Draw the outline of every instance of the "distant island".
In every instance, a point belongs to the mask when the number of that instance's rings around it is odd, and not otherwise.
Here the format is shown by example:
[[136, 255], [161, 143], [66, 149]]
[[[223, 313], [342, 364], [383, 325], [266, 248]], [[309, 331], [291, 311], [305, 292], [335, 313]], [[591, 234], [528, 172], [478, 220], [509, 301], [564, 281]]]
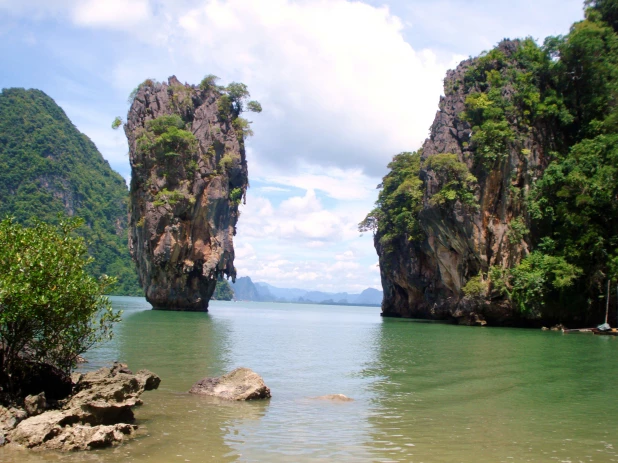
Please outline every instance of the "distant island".
[[333, 293], [318, 291], [313, 291], [295, 288], [279, 288], [267, 283], [259, 282], [253, 282], [250, 277], [246, 276], [236, 279], [235, 283], [230, 284], [234, 292], [234, 298], [238, 300], [262, 302], [303, 303], [337, 305], [374, 306], [381, 306], [383, 294], [382, 291], [372, 288], [367, 288], [359, 294], [352, 294], [345, 292]]

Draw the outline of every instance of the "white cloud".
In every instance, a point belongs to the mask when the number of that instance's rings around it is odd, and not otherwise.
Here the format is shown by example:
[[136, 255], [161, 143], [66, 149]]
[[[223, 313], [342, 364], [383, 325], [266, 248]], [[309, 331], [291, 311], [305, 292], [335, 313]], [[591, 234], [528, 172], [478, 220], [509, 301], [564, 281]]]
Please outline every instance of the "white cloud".
[[355, 209], [356, 201], [337, 201], [338, 206], [330, 210], [326, 209], [314, 190], [308, 188], [303, 195], [292, 195], [281, 202], [278, 206], [274, 206], [268, 198], [253, 195], [260, 194], [253, 190], [249, 190], [247, 205], [243, 207], [235, 241], [237, 248], [235, 264], [239, 276], [249, 276], [255, 281], [266, 281], [277, 286], [334, 291], [360, 292], [368, 287], [381, 288], [379, 274], [367, 270], [370, 262], [376, 260], [370, 237], [360, 238], [356, 228], [358, 213]]
[[327, 243], [334, 243], [357, 235], [355, 223], [346, 221], [343, 217], [323, 208], [321, 203], [313, 190], [307, 190], [304, 196], [294, 196], [284, 200], [276, 209], [268, 199], [261, 197], [253, 198], [250, 193], [246, 206], [242, 206], [241, 215], [238, 226], [238, 236], [244, 238], [248, 237], [257, 238], [268, 238], [276, 240], [293, 242], [297, 246], [302, 246], [315, 248]]
[[359, 293], [370, 286], [381, 290], [379, 275], [374, 272], [367, 272], [359, 264], [350, 262], [341, 262], [331, 263], [316, 259], [307, 259], [294, 261], [282, 259], [273, 261], [255, 260], [250, 261], [242, 260], [237, 262], [236, 266], [239, 277], [250, 276], [253, 281], [265, 281], [278, 287], [294, 287], [321, 291]]
[[306, 162], [299, 162], [298, 171], [291, 174], [280, 171], [273, 171], [272, 167], [265, 166], [259, 162], [254, 162], [251, 167], [251, 175], [262, 182], [299, 188], [320, 190], [333, 199], [344, 200], [366, 200], [375, 197], [375, 186], [378, 182], [377, 177], [366, 176], [360, 169], [345, 169], [307, 164]]
[[266, 192], [289, 192], [290, 190], [291, 189], [272, 186], [263, 186], [258, 188], [259, 191]]
[[335, 255], [336, 260], [341, 261], [347, 261], [351, 260], [355, 258], [354, 252], [352, 250], [348, 250], [344, 252], [339, 254]]
[[71, 13], [73, 21], [80, 26], [123, 28], [136, 25], [147, 20], [151, 15], [150, 5], [148, 0], [83, 0], [75, 5]]
[[300, 163], [355, 168], [374, 174], [382, 172], [390, 157], [400, 151], [418, 148], [426, 135], [442, 88], [442, 79], [449, 63], [439, 62], [430, 50], [416, 51], [402, 39], [402, 23], [384, 7], [377, 8], [363, 3], [339, 0], [295, 2], [284, 0], [261, 2], [246, 0], [209, 1], [181, 16], [174, 37], [178, 42], [178, 52], [190, 54], [193, 65], [225, 70], [227, 75], [248, 83], [252, 92], [263, 104], [265, 111], [255, 121], [256, 140], [253, 144], [264, 161], [293, 168]]

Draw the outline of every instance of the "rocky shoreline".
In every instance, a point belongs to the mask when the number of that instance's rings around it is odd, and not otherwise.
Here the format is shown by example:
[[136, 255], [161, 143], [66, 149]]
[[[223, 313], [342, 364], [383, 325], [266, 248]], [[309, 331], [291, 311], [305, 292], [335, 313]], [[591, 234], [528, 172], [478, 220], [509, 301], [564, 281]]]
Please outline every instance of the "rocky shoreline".
[[157, 389], [161, 381], [158, 376], [147, 370], [141, 370], [134, 374], [128, 368], [126, 364], [116, 363], [110, 368], [104, 368], [84, 374], [75, 373], [72, 377], [73, 387], [72, 393], [68, 398], [55, 402], [47, 402], [44, 393], [26, 397], [22, 407], [13, 406], [9, 407], [0, 406], [0, 445], [7, 444], [35, 450], [58, 450], [63, 451], [86, 450], [113, 446], [132, 436], [137, 428], [132, 408], [143, 403], [140, 397], [143, 392]]

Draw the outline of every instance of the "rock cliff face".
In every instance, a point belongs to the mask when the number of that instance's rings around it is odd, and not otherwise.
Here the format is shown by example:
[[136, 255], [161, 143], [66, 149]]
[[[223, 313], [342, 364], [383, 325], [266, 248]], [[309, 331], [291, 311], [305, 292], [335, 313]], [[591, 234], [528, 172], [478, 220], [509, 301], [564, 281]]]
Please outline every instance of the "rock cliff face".
[[247, 168], [243, 138], [243, 128], [228, 96], [215, 85], [193, 86], [181, 83], [172, 76], [166, 84], [147, 80], [139, 87], [129, 112], [125, 130], [129, 143], [132, 174], [130, 201], [130, 224], [129, 245], [132, 256], [136, 263], [147, 300], [157, 309], [206, 311], [219, 276], [235, 276], [233, 238], [238, 217], [238, 206], [247, 189]]
[[[400, 234], [386, 246], [379, 231], [375, 236], [375, 245], [379, 256], [384, 297], [382, 307], [384, 316], [438, 319], [456, 319], [461, 323], [484, 323], [484, 319], [497, 324], [519, 323], [518, 317], [507, 299], [494, 292], [481, 297], [466, 297], [462, 289], [470, 279], [488, 271], [491, 267], [510, 268], [518, 264], [528, 252], [528, 234], [514, 232], [513, 221], [517, 218], [519, 229], [530, 229], [530, 222], [523, 197], [544, 167], [544, 154], [553, 148], [553, 138], [548, 127], [537, 125], [524, 128], [517, 119], [507, 121], [515, 136], [504, 141], [503, 151], [490, 168], [479, 161], [480, 146], [473, 138], [471, 121], [463, 115], [470, 104], [469, 95], [482, 93], [480, 86], [469, 78], [472, 68], [478, 66], [478, 59], [463, 61], [454, 71], [449, 71], [444, 81], [445, 95], [440, 100], [439, 107], [428, 138], [420, 149], [421, 163], [419, 177], [423, 183], [422, 203], [418, 217], [421, 239], [412, 239]], [[475, 204], [467, 205], [460, 201], [436, 201], [436, 196], [448, 183], [431, 164], [431, 158], [444, 153], [454, 154], [458, 162], [463, 163], [476, 180], [472, 189]], [[518, 41], [504, 41], [496, 49], [508, 60], [520, 45]], [[501, 97], [507, 104], [512, 102], [515, 93], [512, 85], [507, 83], [501, 87]], [[510, 70], [519, 65], [514, 62], [500, 70], [505, 78]]]

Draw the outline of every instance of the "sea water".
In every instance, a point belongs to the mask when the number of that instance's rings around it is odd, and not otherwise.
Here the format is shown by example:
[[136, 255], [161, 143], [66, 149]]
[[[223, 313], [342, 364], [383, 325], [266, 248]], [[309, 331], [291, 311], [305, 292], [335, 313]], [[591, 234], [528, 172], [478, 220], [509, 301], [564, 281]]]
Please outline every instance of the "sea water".
[[[133, 372], [146, 367], [162, 377], [160, 389], [143, 394], [144, 405], [135, 409], [139, 429], [137, 437], [116, 448], [69, 454], [0, 449], [0, 462], [203, 462], [553, 462], [618, 462], [618, 338], [521, 329], [468, 327], [380, 317], [380, 308], [249, 302], [212, 302], [208, 313], [153, 311], [143, 298], [112, 297], [113, 306], [125, 312], [112, 341], [86, 354], [85, 370], [108, 366], [115, 360], [127, 363]], [[272, 400], [241, 403], [219, 401], [186, 393], [194, 382], [206, 376], [218, 376], [240, 366], [251, 368], [263, 377], [272, 392]], [[346, 394], [353, 402], [333, 402], [314, 399], [325, 394]]]

